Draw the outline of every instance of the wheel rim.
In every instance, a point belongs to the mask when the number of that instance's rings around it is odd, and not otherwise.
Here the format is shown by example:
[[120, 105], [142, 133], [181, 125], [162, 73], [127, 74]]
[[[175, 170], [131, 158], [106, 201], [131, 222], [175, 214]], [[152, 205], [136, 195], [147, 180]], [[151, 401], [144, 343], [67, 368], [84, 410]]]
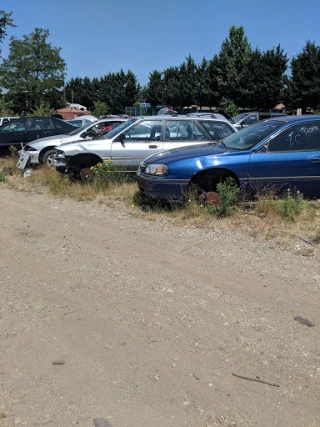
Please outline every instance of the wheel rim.
[[47, 166], [51, 167], [55, 166], [53, 165], [53, 161], [55, 154], [53, 153], [51, 154], [47, 157], [46, 164]]

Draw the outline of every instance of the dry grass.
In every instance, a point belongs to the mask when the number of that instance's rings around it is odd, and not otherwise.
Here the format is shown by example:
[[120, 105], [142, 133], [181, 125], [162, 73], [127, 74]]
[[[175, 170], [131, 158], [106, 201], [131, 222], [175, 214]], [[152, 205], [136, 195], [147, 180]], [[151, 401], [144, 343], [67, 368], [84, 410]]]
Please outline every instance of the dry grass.
[[[61, 197], [70, 197], [78, 201], [95, 200], [101, 203], [121, 209], [128, 209], [132, 215], [151, 221], [165, 221], [173, 226], [194, 226], [212, 230], [218, 229], [239, 230], [257, 240], [270, 241], [270, 245], [286, 249], [299, 239], [313, 245], [320, 244], [320, 204], [309, 205], [302, 199], [299, 208], [290, 202], [284, 211], [274, 200], [267, 199], [265, 195], [261, 197], [257, 205], [249, 209], [239, 206], [231, 217], [218, 219], [205, 206], [201, 205], [194, 199], [190, 199], [185, 206], [163, 207], [158, 205], [152, 206], [143, 203], [137, 194], [137, 186], [135, 182], [122, 184], [113, 183], [101, 188], [89, 183], [71, 182], [68, 177], [60, 174], [50, 168], [37, 168], [30, 177], [24, 178], [20, 170], [13, 170], [12, 174], [6, 174], [6, 185], [24, 191], [52, 194]], [[4, 168], [14, 168], [17, 159], [10, 158], [0, 159], [0, 171]]]

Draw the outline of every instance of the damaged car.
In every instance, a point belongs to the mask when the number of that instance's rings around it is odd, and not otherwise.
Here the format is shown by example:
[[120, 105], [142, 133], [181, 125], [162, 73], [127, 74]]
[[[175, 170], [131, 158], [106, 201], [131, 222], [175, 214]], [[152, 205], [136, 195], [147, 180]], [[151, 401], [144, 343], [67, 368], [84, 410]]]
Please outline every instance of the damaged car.
[[205, 142], [219, 141], [238, 131], [228, 122], [214, 119], [182, 116], [175, 117], [166, 116], [156, 116], [132, 118], [119, 126], [97, 140], [83, 141], [71, 144], [64, 144], [57, 148], [57, 154], [54, 163], [58, 172], [71, 173], [75, 176], [80, 176], [81, 170], [89, 168], [103, 162], [112, 161], [115, 166], [124, 166], [127, 171], [136, 171], [141, 161], [152, 154], [159, 153], [165, 150], [188, 146]]
[[25, 145], [23, 150], [19, 151], [19, 160], [17, 166], [22, 169], [28, 164], [32, 166], [42, 164], [50, 167], [53, 166], [53, 158], [56, 154], [56, 150], [55, 147], [65, 143], [71, 143], [77, 141], [95, 139], [106, 132], [106, 126], [115, 127], [127, 120], [123, 118], [109, 118], [91, 122], [83, 127], [76, 127], [64, 122], [60, 121], [66, 125], [69, 133], [66, 132], [58, 136], [54, 136], [38, 139]]

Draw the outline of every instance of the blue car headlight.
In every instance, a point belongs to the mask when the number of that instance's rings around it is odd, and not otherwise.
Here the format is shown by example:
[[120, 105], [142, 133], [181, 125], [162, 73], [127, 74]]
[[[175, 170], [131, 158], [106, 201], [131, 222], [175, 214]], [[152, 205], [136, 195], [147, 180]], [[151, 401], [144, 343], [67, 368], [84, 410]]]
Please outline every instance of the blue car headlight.
[[168, 174], [168, 168], [166, 165], [160, 164], [151, 164], [147, 165], [144, 171], [144, 173], [152, 175], [163, 176]]

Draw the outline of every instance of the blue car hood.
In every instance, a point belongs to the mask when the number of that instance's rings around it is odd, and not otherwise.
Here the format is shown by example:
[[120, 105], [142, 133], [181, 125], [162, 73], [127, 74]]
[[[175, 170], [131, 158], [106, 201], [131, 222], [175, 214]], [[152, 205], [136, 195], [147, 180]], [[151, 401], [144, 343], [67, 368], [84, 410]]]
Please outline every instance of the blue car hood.
[[210, 143], [204, 144], [199, 144], [191, 146], [177, 148], [170, 150], [164, 151], [157, 154], [152, 155], [145, 159], [145, 163], [163, 163], [185, 159], [203, 156], [225, 154], [239, 152], [238, 150], [235, 151], [224, 147], [222, 144]]

